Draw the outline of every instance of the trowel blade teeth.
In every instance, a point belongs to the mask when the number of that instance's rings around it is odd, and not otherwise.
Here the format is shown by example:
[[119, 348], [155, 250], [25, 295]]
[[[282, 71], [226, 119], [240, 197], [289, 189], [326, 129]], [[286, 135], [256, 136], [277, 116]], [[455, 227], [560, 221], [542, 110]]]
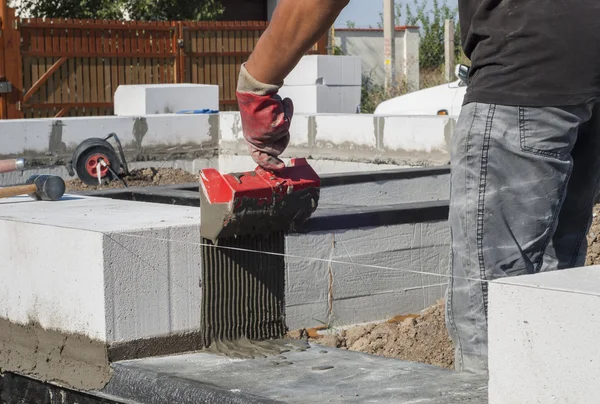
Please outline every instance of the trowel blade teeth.
[[260, 199], [244, 198], [237, 203], [231, 204], [211, 204], [207, 201], [205, 196], [201, 196], [201, 235], [214, 242], [219, 239], [236, 235], [240, 236], [244, 235], [263, 234], [281, 231], [288, 231], [297, 229], [312, 215], [318, 206], [319, 190], [314, 188], [310, 188], [292, 193], [273, 203], [263, 204]]

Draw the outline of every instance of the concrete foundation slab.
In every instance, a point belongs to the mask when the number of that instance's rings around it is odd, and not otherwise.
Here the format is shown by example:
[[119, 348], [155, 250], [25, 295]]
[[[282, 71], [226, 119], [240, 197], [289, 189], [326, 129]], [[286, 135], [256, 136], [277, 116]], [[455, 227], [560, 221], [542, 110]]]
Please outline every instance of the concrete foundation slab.
[[518, 277], [491, 282], [489, 289], [489, 404], [580, 403], [596, 403], [600, 394], [600, 387], [597, 380], [600, 373], [600, 348], [597, 342], [600, 331], [600, 318], [597, 313], [600, 302], [600, 266], [557, 271]]
[[195, 403], [301, 403], [324, 402], [332, 403], [457, 404], [461, 403], [483, 404], [487, 402], [486, 381], [483, 377], [457, 373], [436, 367], [312, 345], [310, 349], [302, 352], [288, 351], [284, 356], [253, 359], [235, 359], [203, 353], [113, 363], [114, 376], [103, 392], [143, 403], [157, 403], [176, 402], [180, 404]]

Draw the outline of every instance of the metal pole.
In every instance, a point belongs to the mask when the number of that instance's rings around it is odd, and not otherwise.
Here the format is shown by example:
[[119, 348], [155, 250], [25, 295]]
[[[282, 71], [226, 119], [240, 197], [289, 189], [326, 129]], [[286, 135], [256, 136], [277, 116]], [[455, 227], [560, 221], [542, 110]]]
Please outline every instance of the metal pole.
[[454, 22], [449, 19], [445, 19], [445, 67], [444, 69], [445, 73], [445, 78], [446, 82], [454, 81], [454, 67], [455, 63], [454, 50], [454, 41], [455, 29]]
[[395, 38], [395, 0], [384, 0], [384, 10], [383, 17], [384, 29], [384, 48], [385, 78], [385, 86], [387, 90], [391, 89], [395, 84], [396, 75]]

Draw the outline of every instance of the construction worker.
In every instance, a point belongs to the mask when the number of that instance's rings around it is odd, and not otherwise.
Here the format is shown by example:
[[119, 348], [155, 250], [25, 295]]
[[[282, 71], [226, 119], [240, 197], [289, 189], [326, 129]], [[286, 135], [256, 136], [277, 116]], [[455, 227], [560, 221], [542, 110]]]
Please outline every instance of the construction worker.
[[[600, 1], [561, 2], [546, 0], [458, 0], [463, 49], [471, 61], [469, 85], [462, 110], [449, 146], [452, 168], [450, 205], [451, 253], [446, 322], [455, 347], [457, 370], [487, 372], [487, 331], [488, 281], [505, 277], [583, 266], [587, 248], [586, 238], [600, 181], [600, 110], [597, 101], [600, 94]], [[239, 80], [238, 97], [244, 134], [254, 160], [266, 169], [277, 170], [284, 166], [278, 157], [288, 145], [293, 106], [290, 100], [283, 100], [276, 94], [284, 79], [300, 59], [334, 22], [349, 0], [280, 0], [269, 26], [242, 70]]]

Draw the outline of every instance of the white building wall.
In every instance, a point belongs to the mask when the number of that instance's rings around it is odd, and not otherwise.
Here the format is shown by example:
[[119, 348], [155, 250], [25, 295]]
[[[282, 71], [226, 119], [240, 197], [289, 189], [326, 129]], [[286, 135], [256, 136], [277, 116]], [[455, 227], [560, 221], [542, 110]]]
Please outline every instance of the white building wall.
[[[362, 59], [363, 74], [371, 77], [374, 84], [383, 84], [385, 77], [383, 31], [379, 29], [335, 29], [335, 43], [345, 55], [358, 56]], [[396, 29], [396, 64], [399, 80], [406, 79], [407, 85], [410, 91], [419, 90], [419, 46], [420, 40], [418, 27], [404, 27]]]

